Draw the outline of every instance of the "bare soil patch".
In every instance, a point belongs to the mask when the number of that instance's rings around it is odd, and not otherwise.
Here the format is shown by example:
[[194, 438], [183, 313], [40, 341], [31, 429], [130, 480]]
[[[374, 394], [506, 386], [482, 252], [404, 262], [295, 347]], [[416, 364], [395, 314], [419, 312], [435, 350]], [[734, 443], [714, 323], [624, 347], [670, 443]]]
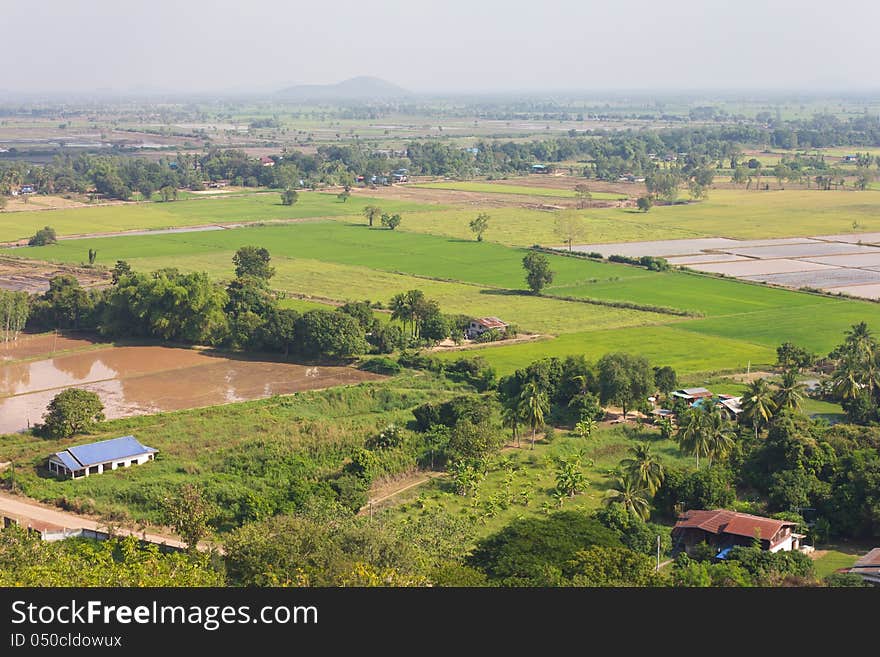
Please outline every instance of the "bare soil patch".
[[111, 277], [109, 272], [102, 270], [45, 263], [28, 262], [6, 257], [0, 257], [0, 289], [16, 291], [24, 291], [32, 294], [46, 292], [49, 288], [49, 281], [54, 277], [59, 275], [68, 274], [75, 276], [83, 287], [97, 287], [109, 284]]

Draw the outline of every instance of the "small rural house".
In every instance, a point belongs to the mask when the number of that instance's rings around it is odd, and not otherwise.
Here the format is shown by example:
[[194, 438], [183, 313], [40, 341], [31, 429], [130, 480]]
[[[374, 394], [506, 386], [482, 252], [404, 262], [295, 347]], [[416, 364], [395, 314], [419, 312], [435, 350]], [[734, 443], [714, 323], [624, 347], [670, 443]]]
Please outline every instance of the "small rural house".
[[712, 392], [703, 387], [697, 387], [691, 388], [677, 390], [671, 393], [671, 397], [682, 399], [691, 404], [701, 399], [710, 399], [714, 396]]
[[125, 436], [117, 438], [69, 448], [51, 455], [48, 459], [48, 467], [49, 471], [60, 476], [74, 478], [86, 477], [119, 468], [142, 464], [153, 460], [158, 450], [141, 444], [134, 436]]
[[554, 171], [553, 167], [547, 165], [541, 164], [535, 164], [531, 166], [531, 173], [546, 174], [551, 173]]
[[805, 536], [792, 531], [797, 523], [719, 509], [714, 510], [691, 510], [681, 514], [672, 531], [673, 547], [678, 551], [690, 552], [699, 544], [706, 543], [714, 547], [723, 555], [728, 548], [738, 546], [751, 546], [756, 538], [760, 540], [761, 548], [771, 552], [797, 550], [801, 549], [800, 542]]
[[262, 156], [261, 158], [260, 156], [260, 162], [261, 166], [267, 167], [271, 167], [275, 165], [275, 161], [270, 157], [266, 156]]
[[858, 560], [852, 568], [848, 572], [852, 574], [858, 574], [867, 582], [876, 585], [880, 585], [880, 548], [874, 548]]
[[723, 412], [727, 415], [729, 420], [736, 420], [738, 416], [742, 413], [742, 396], [736, 397], [729, 395], [719, 395], [718, 404]]
[[470, 339], [475, 339], [489, 331], [505, 331], [509, 325], [496, 317], [485, 317], [481, 318], [473, 319], [466, 330], [466, 336]]

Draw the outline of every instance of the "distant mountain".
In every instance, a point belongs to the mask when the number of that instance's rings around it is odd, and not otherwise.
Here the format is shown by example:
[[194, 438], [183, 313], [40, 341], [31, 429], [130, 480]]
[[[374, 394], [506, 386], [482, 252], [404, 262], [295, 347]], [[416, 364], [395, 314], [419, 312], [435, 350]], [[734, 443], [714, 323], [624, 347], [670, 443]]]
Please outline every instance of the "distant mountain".
[[359, 76], [335, 84], [323, 85], [297, 85], [278, 91], [278, 95], [291, 100], [381, 100], [399, 98], [413, 95], [409, 91], [380, 78], [365, 76]]

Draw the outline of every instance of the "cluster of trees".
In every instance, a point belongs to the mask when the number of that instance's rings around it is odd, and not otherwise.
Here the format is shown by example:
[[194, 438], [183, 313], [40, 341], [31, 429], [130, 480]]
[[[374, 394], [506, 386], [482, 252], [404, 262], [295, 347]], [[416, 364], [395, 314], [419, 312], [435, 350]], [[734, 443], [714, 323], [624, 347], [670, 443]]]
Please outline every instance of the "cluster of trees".
[[135, 537], [115, 538], [103, 542], [75, 538], [53, 542], [42, 541], [39, 535], [13, 525], [0, 530], [0, 586], [113, 587], [159, 586], [182, 587], [222, 586], [226, 579], [211, 563], [209, 554], [161, 553], [158, 546], [141, 547]]
[[29, 298], [27, 292], [17, 292], [0, 289], [0, 342], [8, 342], [16, 340], [26, 325], [30, 313]]
[[[153, 162], [141, 158], [100, 155], [57, 156], [48, 164], [37, 166], [16, 162], [0, 163], [0, 196], [25, 183], [35, 184], [40, 193], [95, 192], [110, 198], [129, 199], [136, 194], [147, 200], [157, 193], [171, 201], [177, 188], [201, 189], [205, 182], [224, 179], [241, 186], [266, 186], [285, 190], [323, 185], [354, 185], [359, 178], [366, 181], [403, 166], [415, 174], [461, 177], [526, 173], [535, 162], [578, 161], [584, 163], [581, 173], [587, 177], [612, 181], [623, 175], [646, 176], [651, 194], [666, 201], [675, 201], [680, 187], [687, 186], [693, 199], [703, 199], [712, 182], [713, 169], [730, 165], [736, 181], [745, 183], [751, 178], [774, 174], [781, 181], [820, 177], [816, 185], [839, 184], [839, 176], [826, 176], [819, 166], [807, 166], [793, 157], [772, 171], [761, 171], [749, 161], [739, 164], [745, 146], [803, 149], [837, 146], [870, 147], [880, 146], [880, 128], [875, 117], [863, 116], [843, 120], [832, 115], [817, 115], [811, 119], [791, 121], [768, 118], [763, 122], [681, 127], [676, 129], [627, 131], [593, 130], [562, 137], [524, 142], [479, 140], [470, 150], [445, 141], [417, 141], [406, 145], [406, 157], [390, 157], [367, 144], [321, 145], [313, 155], [290, 150], [273, 157], [274, 166], [268, 167], [240, 150], [213, 148], [203, 155], [183, 154]], [[868, 181], [870, 161], [859, 160], [859, 169]]]
[[[306, 357], [342, 359], [366, 353], [387, 353], [410, 346], [435, 342], [451, 336], [461, 339], [470, 317], [443, 315], [437, 302], [428, 298], [418, 289], [396, 295], [390, 302], [392, 317], [403, 324], [379, 322], [369, 301], [349, 302], [333, 310], [317, 309], [302, 313], [281, 306], [279, 297], [268, 285], [274, 273], [269, 252], [265, 248], [248, 246], [240, 248], [234, 255], [235, 277], [225, 285], [211, 281], [205, 273], [183, 273], [172, 267], [149, 273], [134, 272], [126, 262], [119, 261], [113, 271], [113, 285], [105, 290], [85, 290], [71, 274], [54, 277], [47, 292], [32, 298], [23, 308], [30, 329], [64, 328], [97, 330], [104, 335], [153, 338], [174, 342], [222, 346], [242, 350], [293, 353]], [[21, 328], [22, 295], [6, 295], [0, 301], [9, 300], [9, 334]], [[6, 314], [0, 314], [0, 330], [5, 324]], [[0, 307], [0, 313], [5, 313], [6, 303]]]

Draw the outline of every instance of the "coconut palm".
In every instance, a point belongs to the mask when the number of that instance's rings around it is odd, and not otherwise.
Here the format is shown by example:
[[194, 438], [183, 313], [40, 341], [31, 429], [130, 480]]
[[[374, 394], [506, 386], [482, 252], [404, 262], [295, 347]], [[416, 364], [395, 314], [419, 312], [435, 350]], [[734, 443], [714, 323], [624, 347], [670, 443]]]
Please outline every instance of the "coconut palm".
[[858, 396], [862, 386], [860, 381], [862, 377], [860, 368], [855, 358], [849, 356], [842, 358], [831, 378], [833, 388], [843, 400], [853, 399]]
[[707, 456], [709, 448], [706, 431], [705, 430], [704, 411], [699, 408], [690, 408], [682, 414], [679, 429], [677, 433], [677, 437], [681, 451], [695, 455], [696, 463], [698, 469], [700, 456]]
[[756, 440], [760, 427], [768, 423], [776, 410], [776, 403], [773, 397], [773, 393], [767, 381], [762, 377], [750, 383], [742, 399], [741, 405], [743, 418], [750, 421], [754, 427]]
[[545, 413], [549, 410], [549, 402], [546, 392], [542, 391], [534, 381], [528, 383], [524, 386], [520, 396], [522, 415], [525, 420], [532, 427], [532, 433], [531, 448], [533, 449], [536, 436], [537, 427], [543, 425]]
[[734, 432], [728, 421], [717, 407], [713, 407], [703, 415], [703, 429], [706, 436], [707, 454], [710, 466], [715, 459], [722, 458], [729, 454], [735, 444]]
[[520, 443], [519, 438], [519, 426], [522, 421], [522, 407], [518, 404], [513, 405], [504, 405], [502, 409], [502, 420], [505, 426], [509, 427], [511, 429], [513, 438], [516, 446], [519, 447]]
[[624, 472], [624, 474], [616, 479], [614, 485], [606, 491], [603, 501], [608, 506], [617, 503], [621, 504], [627, 512], [633, 514], [646, 521], [650, 514], [650, 504], [646, 496], [646, 489], [639, 486], [634, 477], [628, 472]]
[[796, 411], [800, 409], [804, 398], [805, 385], [797, 380], [797, 372], [794, 370], [789, 370], [784, 373], [774, 396], [774, 400], [778, 409], [787, 409]]
[[663, 481], [665, 473], [662, 465], [656, 458], [649, 443], [643, 442], [630, 447], [627, 452], [632, 456], [621, 461], [620, 465], [623, 469], [631, 474], [639, 485], [647, 490], [653, 496]]

